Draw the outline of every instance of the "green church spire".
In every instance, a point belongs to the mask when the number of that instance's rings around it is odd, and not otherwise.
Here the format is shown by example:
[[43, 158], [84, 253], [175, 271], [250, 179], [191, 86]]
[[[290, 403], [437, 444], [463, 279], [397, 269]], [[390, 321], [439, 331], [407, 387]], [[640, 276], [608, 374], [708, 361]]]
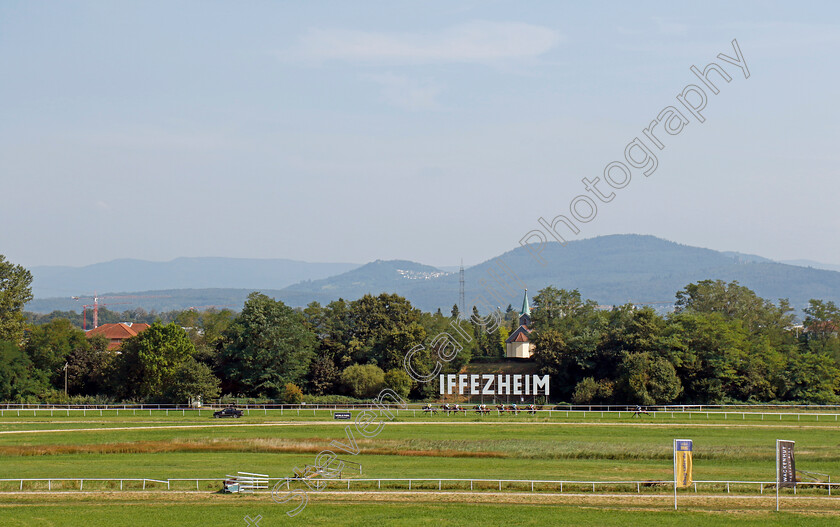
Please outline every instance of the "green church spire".
[[530, 316], [531, 313], [529, 304], [527, 292], [527, 288], [526, 287], [525, 291], [522, 308], [520, 314], [521, 315], [526, 315]]

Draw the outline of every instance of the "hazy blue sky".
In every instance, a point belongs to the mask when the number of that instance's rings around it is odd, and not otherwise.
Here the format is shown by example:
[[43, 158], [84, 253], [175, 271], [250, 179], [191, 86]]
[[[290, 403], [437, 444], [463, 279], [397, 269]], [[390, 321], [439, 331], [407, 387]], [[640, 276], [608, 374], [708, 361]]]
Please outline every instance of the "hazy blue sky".
[[[623, 159], [624, 149], [688, 83], [700, 83], [688, 68], [718, 61], [733, 78], [709, 98], [702, 124], [692, 118], [682, 134], [668, 138], [651, 177], [637, 175], [582, 228], [578, 238], [613, 233], [648, 233], [690, 245], [755, 253], [778, 259], [807, 258], [840, 264], [838, 197], [840, 193], [840, 103], [840, 9], [836, 2], [613, 2], [446, 2], [0, 2], [0, 173], [2, 177], [0, 253], [23, 265], [84, 264], [124, 257], [165, 260], [181, 256], [281, 257], [317, 261], [351, 261], [404, 258], [436, 265], [474, 264], [513, 248], [541, 217], [568, 214], [570, 200], [585, 192], [580, 179], [599, 177], [609, 162]], [[734, 57], [731, 39], [737, 39], [751, 75], [715, 58], [720, 52]]]

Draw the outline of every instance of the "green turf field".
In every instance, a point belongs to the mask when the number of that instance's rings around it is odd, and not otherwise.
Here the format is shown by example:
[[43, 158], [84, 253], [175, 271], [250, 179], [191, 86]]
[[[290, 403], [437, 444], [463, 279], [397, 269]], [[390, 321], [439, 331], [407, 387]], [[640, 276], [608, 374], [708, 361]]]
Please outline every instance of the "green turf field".
[[[261, 527], [289, 523], [284, 506], [274, 503], [268, 494], [248, 496], [218, 494], [221, 477], [238, 471], [264, 473], [276, 477], [291, 476], [294, 468], [313, 463], [316, 455], [334, 440], [344, 441], [347, 422], [326, 420], [330, 416], [257, 411], [241, 419], [221, 421], [187, 412], [104, 413], [36, 415], [31, 411], [0, 417], [0, 478], [145, 478], [159, 480], [178, 478], [215, 478], [206, 482], [189, 482], [149, 483], [145, 492], [139, 483], [124, 482], [121, 493], [118, 481], [86, 482], [82, 493], [75, 482], [30, 482], [20, 492], [20, 482], [0, 482], [0, 525], [245, 525], [244, 515], [262, 515]], [[840, 482], [840, 426], [831, 415], [783, 415], [782, 419], [749, 415], [659, 413], [641, 418], [615, 414], [555, 412], [552, 416], [414, 416], [404, 412], [373, 438], [355, 437], [361, 453], [340, 456], [363, 466], [351, 478], [444, 478], [526, 480], [628, 481], [672, 480], [672, 442], [674, 438], [694, 439], [695, 480], [773, 481], [775, 439], [796, 440], [797, 469], [830, 474]], [[772, 490], [761, 496], [757, 486], [732, 485], [728, 495], [724, 486], [700, 486], [697, 491], [680, 491], [684, 509], [674, 514], [671, 487], [650, 485], [638, 489], [633, 485], [602, 485], [594, 495], [587, 485], [552, 485], [504, 484], [500, 494], [497, 482], [476, 483], [471, 493], [468, 483], [413, 481], [411, 493], [406, 482], [351, 482], [350, 494], [343, 483], [329, 485], [325, 492], [310, 492], [310, 504], [291, 524], [322, 525], [357, 525], [374, 521], [424, 526], [444, 520], [457, 525], [497, 524], [507, 517], [516, 525], [546, 525], [559, 518], [571, 525], [626, 525], [652, 521], [665, 526], [690, 521], [700, 525], [730, 521], [776, 524], [826, 525], [840, 521], [840, 500], [821, 489], [799, 488], [797, 496], [783, 499], [784, 515], [770, 514], [775, 504]]]

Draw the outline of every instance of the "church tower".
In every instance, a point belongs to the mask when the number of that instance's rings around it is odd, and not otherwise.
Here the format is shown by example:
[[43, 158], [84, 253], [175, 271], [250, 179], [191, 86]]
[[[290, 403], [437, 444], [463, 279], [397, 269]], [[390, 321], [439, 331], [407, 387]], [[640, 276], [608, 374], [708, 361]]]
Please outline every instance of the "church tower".
[[506, 358], [531, 359], [534, 351], [534, 344], [530, 341], [531, 331], [529, 327], [531, 323], [531, 312], [526, 289], [525, 290], [522, 307], [519, 318], [519, 327], [509, 335], [505, 342], [506, 348]]

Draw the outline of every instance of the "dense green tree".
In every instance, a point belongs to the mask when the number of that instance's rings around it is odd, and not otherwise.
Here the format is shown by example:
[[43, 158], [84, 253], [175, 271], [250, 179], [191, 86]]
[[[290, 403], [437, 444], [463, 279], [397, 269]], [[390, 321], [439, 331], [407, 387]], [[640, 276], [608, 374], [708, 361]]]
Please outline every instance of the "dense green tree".
[[171, 402], [179, 404], [187, 404], [194, 399], [200, 397], [203, 402], [218, 398], [220, 394], [220, 381], [213, 373], [210, 367], [205, 364], [199, 362], [192, 357], [188, 357], [176, 367], [171, 381], [165, 389], [165, 396]]
[[817, 404], [836, 404], [838, 400], [837, 392], [840, 387], [840, 372], [832, 359], [825, 355], [816, 353], [806, 352], [792, 357], [785, 373], [786, 399], [799, 402]]
[[42, 393], [45, 389], [45, 380], [34, 367], [24, 351], [14, 342], [0, 340], [0, 400], [11, 401], [26, 400]]
[[181, 320], [187, 324], [179, 324], [188, 328], [188, 334], [196, 350], [194, 356], [197, 361], [207, 365], [218, 374], [220, 360], [219, 351], [222, 344], [224, 331], [230, 326], [236, 316], [234, 312], [228, 309], [217, 310], [213, 309], [201, 312], [190, 310], [184, 313], [194, 313], [187, 318]]
[[241, 313], [225, 331], [223, 348], [220, 355], [221, 369], [226, 383], [223, 387], [227, 393], [240, 393], [244, 395], [277, 398], [281, 397], [286, 383], [300, 384], [308, 372], [316, 344], [315, 336], [304, 326], [304, 317], [281, 302], [259, 293], [252, 293], [248, 298]]
[[391, 369], [384, 374], [384, 386], [392, 390], [403, 398], [407, 398], [412, 386], [412, 381], [409, 375], [405, 371], [404, 369]]
[[572, 388], [583, 378], [590, 377], [597, 379], [606, 378], [616, 367], [615, 361], [609, 353], [605, 354], [601, 345], [606, 337], [606, 315], [598, 311], [596, 302], [589, 300], [584, 301], [577, 290], [569, 291], [549, 286], [541, 290], [534, 298], [534, 311], [531, 318], [534, 331], [533, 340], [536, 347], [536, 359], [544, 373], [557, 374], [552, 380], [552, 391], [563, 397], [570, 397]]
[[351, 339], [349, 305], [342, 298], [323, 307], [317, 302], [310, 303], [303, 311], [303, 315], [307, 329], [317, 337], [318, 355], [330, 359], [336, 367], [341, 368], [352, 365], [351, 348]]
[[626, 322], [621, 331], [620, 336], [615, 337], [616, 348], [633, 352], [639, 352], [661, 350], [667, 347], [667, 343], [663, 342], [663, 333], [667, 322], [650, 307], [644, 307], [640, 309], [630, 309], [628, 314], [626, 306], [623, 311], [627, 313]]
[[[717, 394], [730, 400], [753, 401], [765, 401], [783, 397], [785, 392], [783, 374], [787, 361], [798, 355], [792, 310], [787, 300], [781, 298], [777, 305], [759, 297], [751, 290], [734, 282], [728, 284], [721, 281], [705, 280], [688, 286], [677, 294], [677, 312], [672, 321], [678, 327], [684, 320], [681, 316], [694, 314], [708, 317], [714, 315], [720, 318], [708, 318], [720, 331], [711, 331], [709, 335], [735, 334], [739, 343], [733, 348], [708, 337], [704, 353], [717, 366], [730, 373], [719, 376], [720, 371], [707, 371], [705, 385], [719, 385], [723, 392]], [[673, 334], [672, 349], [684, 348], [686, 344], [685, 335], [678, 332]], [[693, 389], [686, 387], [686, 397], [701, 397], [696, 393], [690, 395]], [[679, 371], [685, 385], [691, 384], [684, 376], [688, 372]], [[723, 331], [724, 325], [730, 329]]]
[[[401, 363], [406, 353], [415, 345], [426, 336], [419, 333], [415, 324], [420, 321], [420, 311], [412, 306], [409, 301], [399, 295], [383, 293], [377, 296], [367, 295], [350, 303], [348, 326], [350, 337], [349, 347], [354, 361], [358, 363], [368, 362], [394, 368], [396, 362]], [[402, 332], [402, 338], [396, 335]], [[400, 361], [394, 361], [397, 356]]]
[[681, 383], [672, 364], [663, 358], [655, 356], [647, 352], [637, 352], [635, 353], [625, 353], [624, 358], [619, 368], [619, 377], [617, 382], [616, 393], [623, 402], [647, 405], [661, 404], [674, 402], [682, 390]]
[[402, 368], [405, 360], [405, 355], [414, 347], [423, 344], [426, 339], [426, 331], [422, 325], [417, 322], [413, 322], [403, 327], [396, 327], [385, 333], [382, 337], [382, 341], [378, 347], [382, 349], [378, 355], [378, 365], [384, 369], [389, 369]]
[[840, 330], [840, 310], [833, 301], [826, 302], [813, 299], [809, 301], [809, 306], [803, 310], [805, 315], [804, 322], [805, 332], [803, 337], [809, 351], [823, 354], [831, 357], [840, 365], [840, 338], [837, 331]]
[[[475, 321], [483, 319], [476, 306], [473, 306], [472, 317], [468, 320], [472, 327], [473, 342], [465, 343], [465, 350], [461, 361], [455, 361], [454, 366], [459, 370], [465, 364], [474, 358], [476, 361], [487, 362], [503, 360], [505, 351], [504, 341], [507, 337], [509, 333], [508, 326], [504, 322], [488, 334], [488, 328]], [[462, 324], [466, 327], [466, 321]], [[518, 328], [518, 321], [516, 325]]]
[[4, 256], [0, 254], [0, 340], [5, 340], [17, 343], [22, 341], [26, 319], [23, 313], [23, 306], [32, 299], [31, 288], [32, 276], [30, 272], [21, 266], [7, 261]]
[[341, 382], [350, 395], [359, 398], [369, 398], [377, 395], [384, 385], [384, 373], [382, 369], [372, 364], [360, 365], [356, 364], [349, 367], [342, 371], [341, 376]]
[[571, 398], [575, 404], [603, 404], [611, 401], [614, 389], [613, 382], [607, 379], [602, 379], [598, 381], [591, 377], [586, 377], [577, 384]]
[[173, 322], [167, 325], [156, 323], [140, 334], [125, 341], [120, 347], [119, 365], [121, 392], [124, 396], [151, 399], [163, 397], [167, 389], [174, 381], [179, 367], [195, 354], [195, 349], [186, 332]]
[[28, 332], [24, 348], [35, 368], [42, 370], [55, 388], [63, 390], [63, 368], [70, 354], [77, 350], [90, 350], [90, 344], [83, 331], [76, 328], [68, 319], [55, 319], [45, 324], [31, 327]]
[[781, 299], [778, 306], [767, 300], [761, 298], [748, 288], [740, 285], [737, 281], [733, 281], [728, 284], [721, 280], [705, 280], [690, 284], [676, 294], [677, 299], [675, 309], [677, 313], [685, 312], [702, 313], [719, 313], [727, 319], [738, 319], [749, 332], [754, 333], [770, 326], [785, 327], [790, 326], [793, 321], [792, 311], [787, 300]]
[[576, 386], [580, 379], [576, 376], [577, 372], [573, 371], [571, 358], [565, 341], [559, 330], [550, 328], [537, 330], [534, 338], [535, 346], [534, 358], [541, 372], [550, 376], [552, 393], [558, 394], [564, 398], [571, 395], [571, 387]]
[[788, 360], [798, 355], [799, 351], [793, 346], [785, 346], [781, 347], [772, 345], [772, 338], [766, 335], [750, 338], [748, 352], [743, 361], [739, 366], [741, 378], [736, 387], [736, 391], [731, 394], [732, 398], [740, 401], [755, 402], [771, 401], [782, 397], [786, 391], [783, 374]]
[[316, 395], [323, 395], [333, 393], [333, 390], [340, 380], [340, 371], [331, 358], [323, 355], [318, 355], [311, 363], [309, 387], [309, 393]]
[[101, 335], [95, 335], [87, 339], [88, 346], [78, 346], [70, 352], [66, 359], [67, 365], [68, 394], [72, 396], [77, 395], [89, 396], [106, 395], [115, 395], [115, 385], [118, 381], [115, 370], [118, 354], [106, 350], [110, 340]]
[[684, 312], [672, 317], [668, 330], [678, 343], [678, 349], [674, 350], [674, 364], [682, 381], [687, 402], [722, 403], [734, 399], [734, 395], [742, 391], [741, 384], [746, 381], [743, 376], [749, 348], [748, 333], [739, 319], [729, 319], [721, 312], [705, 313], [694, 313]]

